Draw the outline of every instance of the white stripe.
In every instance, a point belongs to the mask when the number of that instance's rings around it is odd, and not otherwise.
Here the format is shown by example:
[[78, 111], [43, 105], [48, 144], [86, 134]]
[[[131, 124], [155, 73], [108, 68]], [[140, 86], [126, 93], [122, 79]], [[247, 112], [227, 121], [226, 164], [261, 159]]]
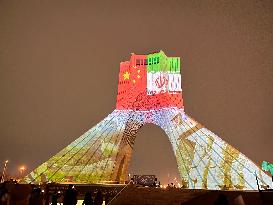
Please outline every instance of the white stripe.
[[179, 73], [180, 74], [176, 73], [169, 73], [168, 76], [169, 76], [168, 85], [168, 91], [173, 92], [177, 92], [182, 91], [181, 86], [181, 74]]
[[178, 92], [182, 91], [181, 86], [181, 74], [179, 73], [175, 73], [159, 72], [151, 73], [153, 72], [148, 72], [147, 75], [147, 94], [149, 95], [162, 93], [169, 92]]

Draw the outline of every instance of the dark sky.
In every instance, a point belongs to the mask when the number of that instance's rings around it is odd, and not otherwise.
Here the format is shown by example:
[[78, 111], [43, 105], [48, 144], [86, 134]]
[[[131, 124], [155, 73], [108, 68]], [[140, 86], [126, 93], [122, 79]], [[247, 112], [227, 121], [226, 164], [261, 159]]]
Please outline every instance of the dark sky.
[[[119, 65], [120, 61], [128, 60], [131, 52], [144, 54], [161, 49], [169, 56], [179, 56], [182, 60], [182, 85], [185, 108], [187, 113], [257, 163], [266, 160], [273, 162], [272, 152], [273, 142], [273, 7], [273, 1], [244, 0], [240, 1], [159, 1], [71, 1], [67, 0], [49, 1], [28, 0], [24, 1], [0, 0], [0, 135], [1, 139], [0, 160], [10, 159], [9, 171], [16, 172], [18, 165], [25, 164], [29, 170], [43, 162], [63, 148], [101, 120], [114, 109], [116, 100]], [[148, 125], [141, 130], [137, 139], [130, 172], [152, 172], [161, 175], [168, 169], [174, 176], [177, 172], [174, 158], [166, 137], [160, 128]]]

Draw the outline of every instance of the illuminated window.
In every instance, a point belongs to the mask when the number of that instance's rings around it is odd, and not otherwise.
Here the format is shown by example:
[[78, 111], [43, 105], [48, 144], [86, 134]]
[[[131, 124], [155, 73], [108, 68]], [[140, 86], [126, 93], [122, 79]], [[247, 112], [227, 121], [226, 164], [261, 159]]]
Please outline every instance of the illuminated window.
[[144, 65], [147, 65], [147, 59], [144, 59]]

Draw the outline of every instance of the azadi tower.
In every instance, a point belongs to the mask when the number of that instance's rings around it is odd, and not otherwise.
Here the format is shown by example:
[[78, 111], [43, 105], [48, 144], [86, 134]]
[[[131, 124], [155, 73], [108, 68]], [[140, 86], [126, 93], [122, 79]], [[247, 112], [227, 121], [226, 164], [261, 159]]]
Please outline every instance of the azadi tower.
[[26, 176], [22, 181], [29, 183], [51, 182], [62, 183], [123, 183], [127, 178], [128, 168], [138, 130], [146, 123], [152, 123], [163, 129], [168, 137], [173, 149], [181, 179], [181, 183], [184, 188], [199, 189], [229, 189], [252, 190], [257, 189], [257, 178], [260, 185], [271, 185], [271, 178], [248, 158], [184, 112], [181, 84], [180, 63], [180, 57], [168, 57], [161, 51], [147, 55], [140, 55], [132, 54], [130, 60], [120, 63], [120, 67], [116, 108], [112, 113], [58, 153]]

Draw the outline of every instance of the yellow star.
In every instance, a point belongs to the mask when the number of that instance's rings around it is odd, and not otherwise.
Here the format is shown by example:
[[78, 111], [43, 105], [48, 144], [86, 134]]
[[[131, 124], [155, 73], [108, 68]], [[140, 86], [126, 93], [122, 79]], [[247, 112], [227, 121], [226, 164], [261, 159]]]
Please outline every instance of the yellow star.
[[125, 79], [129, 80], [130, 76], [130, 74], [127, 70], [123, 75], [124, 80], [127, 80]]
[[139, 73], [140, 73], [140, 70], [136, 71]]
[[133, 84], [134, 83], [137, 81], [133, 80]]
[[137, 78], [140, 78], [140, 75], [137, 75]]

